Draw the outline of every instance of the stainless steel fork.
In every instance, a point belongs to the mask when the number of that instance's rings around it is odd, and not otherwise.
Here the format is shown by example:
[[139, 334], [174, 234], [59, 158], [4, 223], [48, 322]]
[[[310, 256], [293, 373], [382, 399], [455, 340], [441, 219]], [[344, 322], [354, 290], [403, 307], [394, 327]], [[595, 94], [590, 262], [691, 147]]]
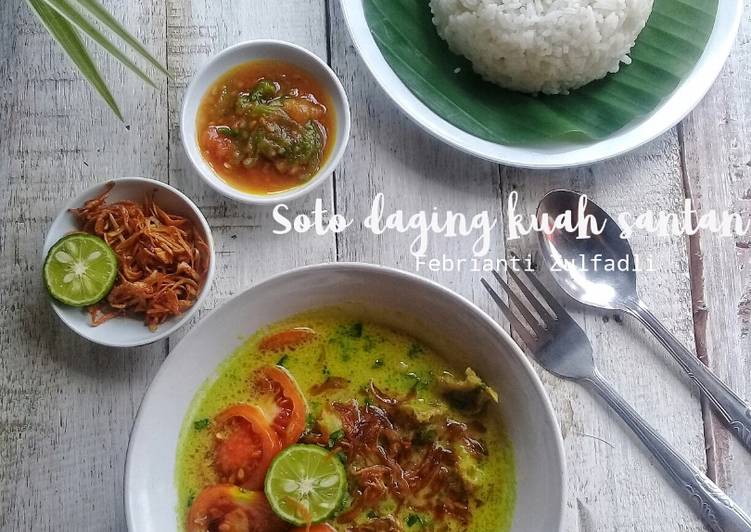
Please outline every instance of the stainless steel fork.
[[617, 393], [609, 382], [603, 378], [595, 366], [591, 344], [585, 333], [533, 274], [525, 270], [526, 276], [539, 295], [535, 295], [510, 267], [506, 270], [527, 301], [528, 305], [512, 290], [497, 271], [493, 271], [494, 276], [520, 315], [515, 314], [485, 279], [480, 280], [510, 322], [513, 329], [521, 339], [535, 359], [547, 370], [560, 377], [580, 382], [599, 394], [636, 434], [657, 459], [676, 486], [708, 527], [715, 532], [751, 532], [751, 520], [721, 489], [677, 452]]

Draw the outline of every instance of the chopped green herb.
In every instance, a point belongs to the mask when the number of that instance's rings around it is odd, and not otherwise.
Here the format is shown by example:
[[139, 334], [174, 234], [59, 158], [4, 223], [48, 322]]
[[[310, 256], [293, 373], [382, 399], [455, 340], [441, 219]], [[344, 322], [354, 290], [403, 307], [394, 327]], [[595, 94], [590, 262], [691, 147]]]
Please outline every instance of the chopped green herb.
[[227, 126], [217, 126], [216, 131], [220, 134], [226, 137], [232, 138], [236, 138], [240, 136], [240, 132], [237, 130]]
[[285, 354], [285, 355], [282, 356], [276, 363], [277, 366], [286, 367], [285, 364], [288, 361], [289, 357], [289, 356]]
[[426, 428], [418, 431], [415, 436], [414, 443], [419, 445], [423, 445], [430, 444], [436, 440], [437, 436], [437, 432], [433, 429]]
[[372, 367], [375, 368], [379, 368], [383, 367], [384, 363], [383, 359], [378, 358], [378, 359], [375, 360]]
[[281, 109], [282, 103], [280, 99], [272, 100], [275, 97], [277, 90], [276, 84], [267, 80], [262, 80], [256, 84], [250, 92], [245, 92], [238, 95], [236, 102], [236, 112], [241, 113], [248, 112], [252, 115], [259, 115], [270, 110], [270, 106], [275, 109]]
[[369, 519], [373, 519], [378, 517], [378, 515], [375, 511], [371, 510], [366, 514]]
[[328, 442], [328, 448], [332, 448], [338, 444], [345, 436], [343, 430], [339, 429], [330, 434]]
[[310, 431], [315, 425], [316, 423], [316, 418], [312, 413], [308, 413], [306, 417], [306, 430]]
[[206, 429], [209, 425], [210, 422], [208, 418], [204, 418], [204, 419], [197, 420], [193, 422], [194, 429], [199, 431], [202, 430]]
[[267, 80], [260, 80], [254, 87], [249, 95], [253, 100], [258, 101], [271, 99], [275, 96], [277, 91], [277, 87], [275, 83], [271, 81]]
[[187, 508], [190, 508], [192, 505], [195, 499], [196, 495], [194, 491], [191, 491], [187, 499]]
[[340, 451], [336, 453], [336, 457], [345, 465], [347, 464], [347, 454], [342, 451]]
[[350, 332], [350, 336], [358, 338], [362, 336], [363, 330], [363, 325], [361, 322], [357, 322], [352, 325]]
[[421, 345], [413, 343], [410, 346], [407, 353], [408, 357], [412, 358], [416, 358], [423, 353], [424, 349]]
[[[342, 512], [346, 509], [350, 507], [352, 500], [348, 490], [346, 490], [338, 505], [334, 513], [334, 515], [338, 514]], [[346, 466], [346, 456], [343, 462]]]
[[414, 372], [409, 372], [405, 375], [409, 378], [413, 380], [419, 385], [422, 381], [421, 377]]
[[322, 370], [323, 375], [326, 376], [330, 376], [331, 374], [330, 369], [327, 367], [329, 366], [324, 366]]
[[423, 526], [424, 526], [424, 522], [423, 520], [419, 515], [415, 514], [409, 514], [407, 518], [406, 519], [406, 523], [408, 527], [412, 527], [416, 525]]
[[320, 126], [315, 122], [311, 120], [304, 125], [300, 134], [291, 144], [288, 155], [288, 159], [295, 164], [319, 164], [323, 149], [324, 140], [321, 131]]
[[364, 334], [362, 340], [362, 349], [367, 352], [371, 352], [375, 347], [378, 341], [372, 337], [374, 336]]

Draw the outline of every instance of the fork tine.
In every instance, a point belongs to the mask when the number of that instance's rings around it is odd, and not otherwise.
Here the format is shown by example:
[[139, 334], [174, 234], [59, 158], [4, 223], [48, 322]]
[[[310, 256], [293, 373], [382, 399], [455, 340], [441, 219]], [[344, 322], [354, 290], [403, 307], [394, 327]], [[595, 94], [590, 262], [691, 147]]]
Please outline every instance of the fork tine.
[[[497, 281], [508, 295], [516, 308], [522, 313], [533, 332], [539, 337], [544, 329], [540, 324], [536, 318], [522, 301], [511, 289], [507, 282], [502, 278], [497, 270], [492, 270], [491, 272]], [[532, 294], [525, 294], [530, 300], [536, 308], [539, 304], [534, 297], [530, 297]], [[540, 316], [544, 319], [544, 315]]]
[[537, 342], [536, 337], [529, 332], [524, 325], [510, 309], [495, 290], [489, 285], [485, 279], [481, 279], [481, 283], [489, 293], [491, 297], [501, 310], [511, 324], [513, 330], [520, 336], [527, 347], [531, 350], [533, 349]]
[[533, 294], [531, 290], [524, 284], [518, 275], [514, 272], [512, 267], [505, 269], [510, 276], [514, 279], [514, 281], [527, 299], [532, 305], [542, 319], [544, 323], [548, 323], [552, 321], [556, 319], [540, 302], [539, 298]]
[[[569, 316], [563, 307], [544, 286], [534, 274], [525, 268], [523, 268], [526, 278], [530, 280], [530, 281], [559, 319]], [[511, 251], [511, 255], [517, 258], [519, 257]]]

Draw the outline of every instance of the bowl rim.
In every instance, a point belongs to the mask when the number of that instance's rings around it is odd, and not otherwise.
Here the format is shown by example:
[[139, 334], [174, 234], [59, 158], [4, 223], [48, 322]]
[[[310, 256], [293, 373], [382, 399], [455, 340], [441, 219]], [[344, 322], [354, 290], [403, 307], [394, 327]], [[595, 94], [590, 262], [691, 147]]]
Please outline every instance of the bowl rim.
[[742, 0], [719, 0], [718, 10], [712, 32], [700, 58], [671, 94], [651, 112], [605, 138], [582, 144], [561, 144], [561, 151], [545, 151], [545, 146], [516, 146], [497, 143], [482, 139], [453, 125], [424, 104], [399, 78], [385, 59], [372, 36], [364, 14], [363, 0], [341, 0], [340, 4], [349, 33], [361, 59], [378, 84], [397, 107], [422, 129], [435, 138], [461, 151], [491, 162], [517, 168], [548, 170], [586, 166], [626, 154], [655, 139], [681, 122], [699, 103], [707, 93], [719, 75], [736, 40], [743, 12]]
[[[293, 200], [305, 195], [331, 177], [343, 157], [348, 145], [351, 129], [351, 114], [349, 102], [346, 92], [339, 78], [327, 63], [313, 52], [299, 45], [279, 39], [252, 39], [239, 42], [225, 48], [208, 58], [195, 73], [184, 92], [181, 110], [181, 138], [184, 149], [194, 169], [205, 183], [218, 193], [226, 197], [242, 203], [254, 205], [269, 205]], [[189, 113], [189, 105], [196, 98], [200, 101], [204, 94], [197, 94], [199, 82], [207, 78], [209, 69], [224, 58], [240, 50], [249, 50], [265, 46], [280, 49], [285, 48], [306, 56], [317, 65], [317, 71], [310, 74], [321, 73], [329, 79], [335, 88], [336, 93], [332, 98], [337, 115], [342, 117], [343, 129], [335, 134], [339, 144], [338, 148], [330, 154], [325, 164], [313, 177], [303, 184], [294, 188], [267, 195], [255, 194], [239, 190], [227, 184], [213, 170], [204, 168], [202, 164], [203, 160], [195, 138], [188, 139], [184, 133], [190, 130], [190, 124], [195, 123], [196, 117], [195, 113]], [[254, 57], [248, 57], [244, 62], [252, 62]]]
[[[521, 365], [522, 370], [527, 373], [534, 391], [541, 401], [545, 422], [550, 428], [554, 438], [554, 456], [551, 457], [559, 467], [560, 475], [555, 479], [561, 487], [560, 500], [554, 511], [554, 519], [557, 525], [556, 531], [562, 530], [567, 494], [567, 466], [563, 440], [558, 419], [549, 396], [540, 378], [529, 360], [507, 331], [472, 301], [435, 281], [410, 272], [382, 265], [359, 262], [325, 262], [296, 268], [268, 276], [222, 302], [203, 317], [201, 321], [207, 320], [229, 303], [266, 284], [280, 281], [287, 277], [297, 276], [325, 270], [340, 271], [345, 273], [384, 274], [403, 280], [420, 284], [429, 289], [436, 290], [459, 306], [463, 306], [493, 330], [507, 345], [510, 353]], [[124, 467], [123, 500], [125, 509], [127, 529], [135, 532], [133, 515], [137, 512], [137, 508], [131, 506], [131, 495], [133, 478], [138, 467], [133, 461], [133, 443], [142, 431], [142, 413], [144, 406], [152, 401], [156, 388], [177, 363], [177, 359], [174, 355], [184, 343], [188, 344], [201, 327], [197, 326], [192, 328], [170, 351], [146, 390], [140, 403], [130, 432]]]
[[216, 269], [215, 250], [213, 236], [210, 226], [204, 215], [191, 199], [174, 187], [166, 183], [150, 178], [133, 176], [108, 179], [102, 182], [91, 185], [66, 202], [48, 228], [42, 249], [41, 264], [43, 265], [49, 250], [62, 236], [53, 237], [51, 229], [65, 217], [71, 208], [77, 207], [102, 189], [110, 184], [115, 186], [119, 183], [135, 183], [147, 187], [160, 188], [177, 196], [190, 210], [198, 221], [203, 232], [210, 252], [209, 268], [204, 285], [195, 302], [188, 311], [179, 316], [173, 323], [167, 326], [163, 324], [153, 333], [144, 325], [144, 336], [142, 340], [123, 342], [96, 338], [86, 329], [80, 328], [63, 314], [62, 308], [52, 297], [47, 294], [50, 304], [58, 317], [66, 326], [85, 339], [94, 343], [108, 347], [125, 348], [149, 345], [165, 338], [187, 323], [202, 305], [210, 292], [215, 274]]

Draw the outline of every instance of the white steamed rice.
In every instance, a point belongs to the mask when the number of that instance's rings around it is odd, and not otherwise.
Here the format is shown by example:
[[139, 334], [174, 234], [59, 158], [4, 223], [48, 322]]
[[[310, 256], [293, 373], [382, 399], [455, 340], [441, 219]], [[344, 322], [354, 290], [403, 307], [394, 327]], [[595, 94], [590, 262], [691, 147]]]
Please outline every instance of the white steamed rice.
[[653, 0], [429, 0], [439, 35], [446, 40], [453, 51], [466, 57], [472, 62], [474, 70], [487, 80], [509, 89], [531, 93], [565, 93], [618, 70], [621, 62], [627, 64], [631, 61], [628, 55], [652, 10]]

